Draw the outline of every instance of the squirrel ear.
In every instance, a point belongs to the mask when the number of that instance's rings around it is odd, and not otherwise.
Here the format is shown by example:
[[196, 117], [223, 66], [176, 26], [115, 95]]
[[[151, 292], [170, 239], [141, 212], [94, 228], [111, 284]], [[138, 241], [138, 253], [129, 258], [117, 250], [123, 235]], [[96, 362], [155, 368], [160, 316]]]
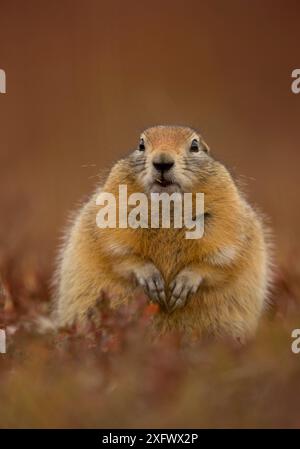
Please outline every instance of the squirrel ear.
[[208, 153], [210, 152], [210, 148], [209, 147], [203, 139], [201, 139], [202, 148], [204, 152]]

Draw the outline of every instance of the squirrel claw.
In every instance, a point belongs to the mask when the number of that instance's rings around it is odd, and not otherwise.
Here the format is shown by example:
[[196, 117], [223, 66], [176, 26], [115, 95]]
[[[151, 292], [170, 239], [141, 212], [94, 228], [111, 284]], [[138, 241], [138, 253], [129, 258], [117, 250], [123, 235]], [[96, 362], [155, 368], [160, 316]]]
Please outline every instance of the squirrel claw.
[[149, 264], [141, 270], [137, 275], [137, 279], [138, 283], [144, 290], [150, 300], [161, 305], [161, 306], [166, 307], [166, 302], [165, 287], [163, 278], [161, 274], [157, 268], [153, 265]]
[[179, 273], [169, 286], [171, 294], [171, 297], [168, 304], [169, 310], [171, 313], [177, 309], [184, 307], [192, 294], [196, 293], [201, 282], [202, 278], [198, 275], [191, 271], [184, 270]]

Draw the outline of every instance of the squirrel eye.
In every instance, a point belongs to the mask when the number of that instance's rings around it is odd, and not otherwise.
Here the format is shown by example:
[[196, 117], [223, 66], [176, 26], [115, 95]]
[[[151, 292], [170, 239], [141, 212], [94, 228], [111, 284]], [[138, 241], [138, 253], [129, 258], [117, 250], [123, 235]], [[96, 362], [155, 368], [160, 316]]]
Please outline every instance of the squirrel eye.
[[141, 151], [145, 151], [145, 146], [144, 139], [141, 138], [140, 141], [139, 146], [139, 150]]
[[192, 152], [198, 152], [199, 150], [199, 144], [197, 139], [193, 139], [191, 143], [190, 150]]

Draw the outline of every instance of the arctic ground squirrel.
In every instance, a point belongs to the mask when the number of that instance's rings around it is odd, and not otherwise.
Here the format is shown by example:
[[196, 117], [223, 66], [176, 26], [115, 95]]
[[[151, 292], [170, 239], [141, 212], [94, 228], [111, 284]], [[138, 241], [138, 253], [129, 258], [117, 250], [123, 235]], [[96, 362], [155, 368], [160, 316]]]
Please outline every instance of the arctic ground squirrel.
[[[60, 253], [55, 279], [56, 289], [56, 318], [59, 326], [68, 326], [84, 320], [104, 292], [118, 304], [128, 301], [138, 300], [137, 292], [143, 289], [150, 301], [160, 304], [154, 320], [158, 333], [173, 330], [200, 336], [229, 337], [244, 341], [254, 336], [261, 316], [268, 301], [268, 293], [271, 277], [268, 235], [260, 215], [250, 206], [225, 167], [211, 156], [209, 148], [199, 133], [187, 127], [167, 126], [156, 126], [145, 130], [140, 137], [136, 149], [129, 155], [114, 165], [105, 181], [91, 196], [78, 212], [65, 236], [65, 241]], [[185, 228], [122, 227], [100, 228], [95, 221], [98, 213], [97, 196], [102, 192], [109, 192], [119, 199], [119, 185], [126, 185], [129, 194], [141, 192], [150, 197], [152, 193], [204, 193], [204, 233], [200, 239], [186, 239]], [[116, 201], [117, 213], [125, 206]]]

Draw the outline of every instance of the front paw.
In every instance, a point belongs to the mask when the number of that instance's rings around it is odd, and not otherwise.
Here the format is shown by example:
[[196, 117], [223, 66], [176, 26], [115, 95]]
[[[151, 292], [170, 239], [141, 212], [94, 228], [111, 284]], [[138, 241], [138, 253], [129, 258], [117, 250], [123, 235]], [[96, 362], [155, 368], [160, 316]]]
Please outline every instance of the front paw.
[[154, 302], [158, 303], [165, 308], [166, 304], [165, 285], [164, 280], [159, 270], [152, 263], [148, 263], [143, 266], [135, 270], [135, 276], [138, 283], [144, 290], [148, 297]]
[[171, 296], [168, 305], [169, 311], [172, 312], [177, 309], [185, 306], [189, 298], [192, 294], [196, 293], [200, 285], [202, 278], [199, 274], [189, 269], [185, 269], [179, 272], [175, 278], [171, 283], [169, 287]]

